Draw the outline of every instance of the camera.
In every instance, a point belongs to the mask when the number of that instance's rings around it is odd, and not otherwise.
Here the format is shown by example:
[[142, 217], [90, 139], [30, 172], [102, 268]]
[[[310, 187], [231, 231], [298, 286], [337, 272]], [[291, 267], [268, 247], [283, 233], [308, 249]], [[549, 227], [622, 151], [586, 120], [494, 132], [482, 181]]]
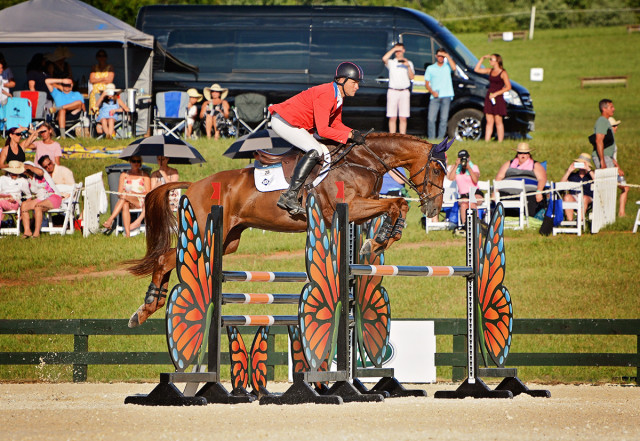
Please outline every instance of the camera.
[[464, 157], [463, 156], [460, 160], [460, 165], [464, 170], [467, 166], [468, 162], [468, 158]]
[[581, 162], [574, 162], [573, 166], [574, 166], [575, 169], [582, 169], [584, 168], [584, 164]]

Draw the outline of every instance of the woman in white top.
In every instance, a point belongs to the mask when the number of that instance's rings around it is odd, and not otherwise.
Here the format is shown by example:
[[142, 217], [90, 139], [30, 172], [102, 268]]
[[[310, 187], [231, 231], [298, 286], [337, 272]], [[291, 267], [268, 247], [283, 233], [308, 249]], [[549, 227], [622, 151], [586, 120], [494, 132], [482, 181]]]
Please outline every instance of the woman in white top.
[[3, 210], [17, 210], [20, 206], [23, 195], [27, 197], [30, 196], [29, 186], [27, 180], [21, 176], [25, 170], [24, 164], [19, 161], [10, 161], [8, 165], [4, 170], [7, 174], [0, 177], [0, 222], [3, 218]]
[[[40, 230], [42, 226], [43, 213], [51, 209], [56, 209], [60, 207], [62, 202], [62, 198], [50, 175], [42, 167], [27, 160], [24, 165], [28, 179], [30, 191], [35, 197], [22, 203], [21, 208], [21, 217], [23, 224], [23, 238], [26, 239], [32, 237], [36, 238], [40, 236]], [[30, 226], [30, 218], [29, 211], [34, 211], [35, 224], [35, 228], [32, 234]]]

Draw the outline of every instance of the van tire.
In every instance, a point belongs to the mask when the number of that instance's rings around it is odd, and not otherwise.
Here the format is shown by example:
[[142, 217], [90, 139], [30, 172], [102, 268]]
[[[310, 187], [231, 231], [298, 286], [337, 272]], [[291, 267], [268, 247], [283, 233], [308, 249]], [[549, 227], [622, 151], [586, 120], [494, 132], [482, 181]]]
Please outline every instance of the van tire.
[[469, 108], [458, 111], [450, 118], [448, 126], [448, 132], [457, 140], [471, 140], [476, 141], [481, 139], [483, 132], [483, 119], [484, 115], [482, 111], [475, 109]]

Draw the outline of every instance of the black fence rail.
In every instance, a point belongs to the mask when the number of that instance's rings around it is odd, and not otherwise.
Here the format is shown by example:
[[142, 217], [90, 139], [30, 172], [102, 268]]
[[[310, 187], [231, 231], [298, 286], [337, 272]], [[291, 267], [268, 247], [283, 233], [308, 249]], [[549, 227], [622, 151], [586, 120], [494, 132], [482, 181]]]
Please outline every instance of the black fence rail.
[[[0, 352], [0, 365], [38, 365], [42, 363], [64, 365], [73, 365], [73, 382], [87, 381], [88, 365], [113, 365], [117, 364], [144, 365], [171, 365], [168, 352], [111, 352], [89, 351], [89, 337], [93, 335], [165, 335], [165, 325], [162, 319], [148, 320], [143, 326], [133, 329], [127, 328], [127, 319], [71, 319], [67, 320], [0, 320], [0, 334], [19, 335], [73, 335], [74, 347], [73, 352]], [[636, 367], [636, 383], [640, 366], [640, 319], [514, 319], [514, 334], [542, 335], [636, 335], [636, 352], [620, 353], [509, 353], [509, 367], [528, 366], [599, 366]], [[419, 319], [434, 321], [435, 335], [453, 335], [452, 351], [435, 353], [435, 366], [449, 366], [453, 367], [452, 380], [457, 381], [464, 379], [466, 371], [466, 319]], [[268, 361], [268, 375], [272, 380], [274, 366], [287, 364], [287, 352], [274, 352], [276, 335], [287, 334], [286, 326], [272, 326], [270, 330]], [[241, 333], [253, 333], [256, 329], [249, 327], [239, 327]], [[223, 363], [229, 363], [228, 354], [223, 354]]]

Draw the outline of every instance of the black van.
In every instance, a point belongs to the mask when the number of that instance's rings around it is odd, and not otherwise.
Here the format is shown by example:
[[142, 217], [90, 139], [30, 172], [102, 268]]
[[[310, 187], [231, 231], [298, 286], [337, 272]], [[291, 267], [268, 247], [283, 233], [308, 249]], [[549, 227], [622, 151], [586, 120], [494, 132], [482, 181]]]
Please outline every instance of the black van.
[[[391, 7], [285, 6], [234, 6], [154, 5], [141, 7], [135, 26], [146, 33], [151, 34], [170, 52], [185, 62], [198, 66], [199, 74], [165, 72], [161, 69], [154, 69], [154, 92], [205, 87], [217, 82], [230, 89], [230, 97], [245, 92], [258, 92], [267, 96], [268, 104], [278, 103], [311, 86], [330, 81], [338, 64], [346, 60], [354, 61], [363, 68], [365, 79], [356, 96], [346, 101], [343, 119], [347, 125], [363, 130], [371, 129], [387, 131], [386, 106], [387, 70], [380, 58], [396, 41], [404, 43], [407, 57], [414, 63], [417, 75], [423, 75], [426, 67], [435, 62], [435, 51], [442, 46], [451, 54], [459, 67], [453, 76], [455, 96], [450, 109], [449, 132], [459, 139], [480, 139], [483, 131], [483, 104], [488, 85], [488, 77], [472, 71], [478, 60], [452, 33], [430, 16], [412, 9]], [[505, 119], [505, 134], [520, 138], [533, 130], [535, 116], [529, 91], [512, 81], [513, 90], [504, 96], [508, 104], [508, 115]], [[425, 136], [428, 94], [412, 93], [412, 109], [407, 132]], [[156, 67], [163, 65], [162, 59], [153, 62]]]

